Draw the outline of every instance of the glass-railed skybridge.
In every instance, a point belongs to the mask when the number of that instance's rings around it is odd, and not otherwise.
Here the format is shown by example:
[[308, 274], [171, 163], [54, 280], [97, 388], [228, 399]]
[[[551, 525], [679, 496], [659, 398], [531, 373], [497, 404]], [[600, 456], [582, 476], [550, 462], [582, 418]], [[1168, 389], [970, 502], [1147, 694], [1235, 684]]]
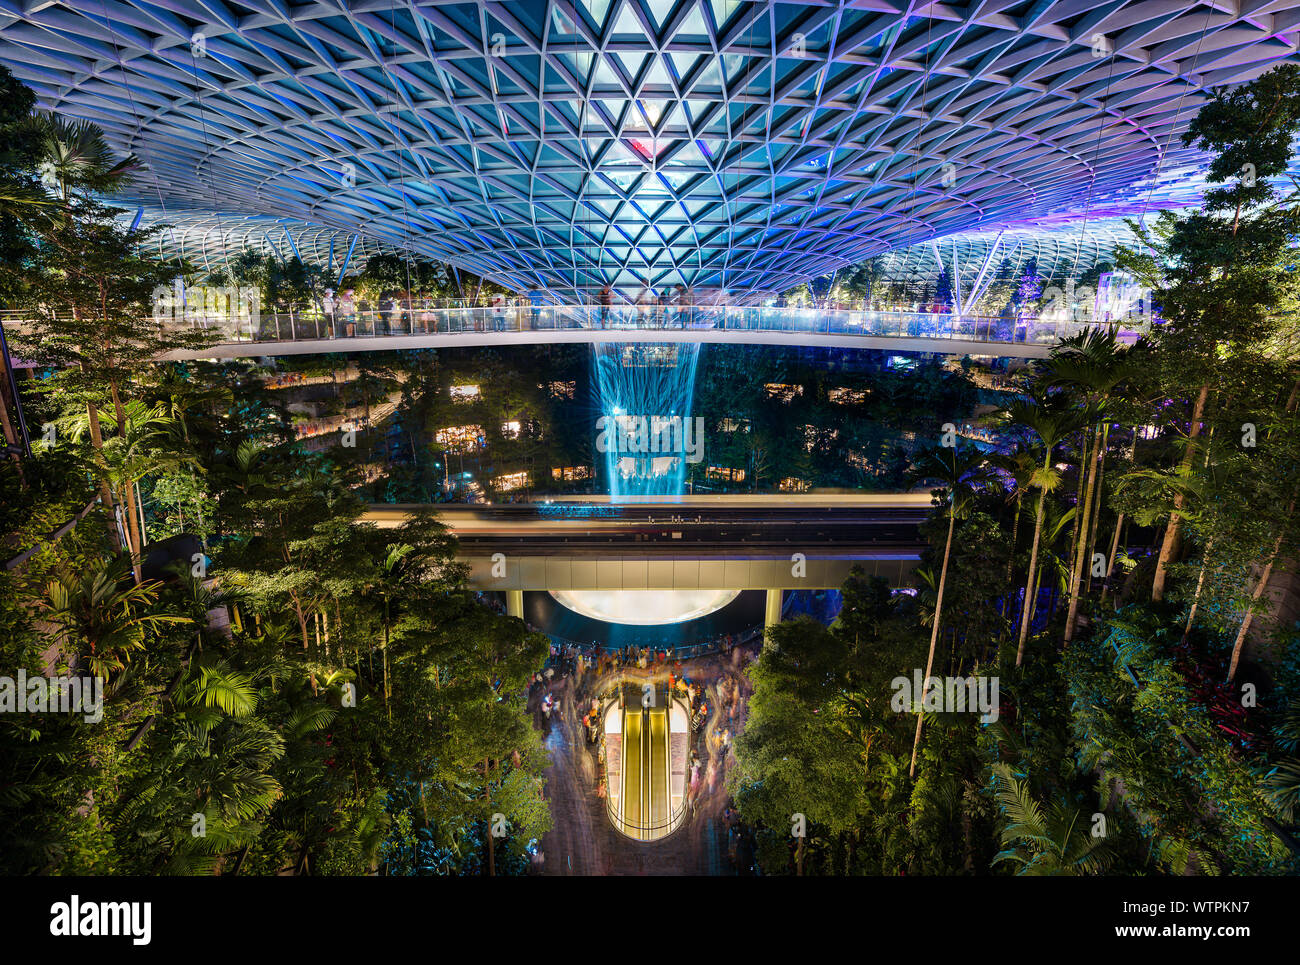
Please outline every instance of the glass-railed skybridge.
[[[210, 348], [174, 354], [175, 358], [215, 357], [220, 358], [514, 344], [651, 342], [811, 345], [1015, 357], [1043, 357], [1063, 339], [1093, 328], [1116, 325], [1121, 339], [1132, 342], [1148, 330], [1150, 321], [1143, 315], [1098, 318], [1069, 313], [1028, 317], [858, 310], [715, 306], [674, 310], [569, 305], [533, 307], [528, 305], [493, 308], [395, 308], [389, 311], [199, 316], [166, 320], [165, 324], [211, 330], [216, 341]], [[22, 326], [19, 319], [8, 319], [5, 326]]]

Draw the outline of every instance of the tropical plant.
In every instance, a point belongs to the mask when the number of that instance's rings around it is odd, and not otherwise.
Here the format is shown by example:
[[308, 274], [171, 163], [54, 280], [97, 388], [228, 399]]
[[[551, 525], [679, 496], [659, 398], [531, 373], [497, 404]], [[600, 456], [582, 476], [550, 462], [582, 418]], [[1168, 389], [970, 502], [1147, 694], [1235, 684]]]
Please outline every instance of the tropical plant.
[[1085, 332], [1065, 340], [1056, 347], [1047, 363], [1044, 382], [1050, 387], [1063, 387], [1080, 396], [1088, 425], [1079, 465], [1082, 497], [1076, 518], [1076, 529], [1068, 587], [1069, 603], [1064, 634], [1066, 645], [1073, 639], [1083, 586], [1085, 563], [1091, 559], [1101, 507], [1099, 480], [1102, 476], [1110, 427], [1110, 403], [1116, 392], [1129, 377], [1132, 371], [1126, 357], [1127, 349], [1120, 345], [1115, 327]]
[[1041, 463], [1029, 484], [1041, 494], [1035, 516], [1035, 526], [1018, 637], [1015, 666], [1020, 666], [1023, 662], [1028, 635], [1030, 612], [1036, 585], [1038, 558], [1045, 508], [1045, 498], [1060, 485], [1060, 473], [1053, 465], [1054, 452], [1057, 446], [1081, 424], [1081, 417], [1077, 410], [1066, 406], [1058, 399], [1043, 394], [1022, 397], [1011, 402], [1001, 414], [1005, 423], [1023, 428], [1036, 437], [1041, 448]]
[[[938, 481], [943, 485], [946, 495], [946, 513], [948, 524], [943, 557], [937, 588], [929, 647], [923, 685], [929, 681], [933, 670], [935, 651], [941, 625], [943, 600], [956, 520], [975, 491], [986, 483], [988, 477], [983, 456], [974, 448], [952, 446], [929, 450], [919, 462], [916, 472], [920, 478]], [[922, 695], [913, 695], [916, 702], [917, 724], [908, 776], [915, 776], [924, 718], [924, 713], [920, 705]]]
[[1097, 875], [1105, 872], [1113, 860], [1106, 838], [1092, 833], [1092, 824], [1084, 809], [1059, 799], [1052, 799], [1043, 804], [1034, 798], [1027, 779], [1019, 778], [1007, 764], [998, 763], [993, 766], [996, 800], [1006, 821], [1001, 832], [1002, 851], [992, 860], [995, 865], [1005, 863], [1013, 865], [1017, 875], [1034, 876], [1057, 875]]
[[158, 608], [158, 582], [131, 584], [128, 579], [127, 560], [120, 559], [113, 561], [99, 561], [80, 573], [65, 569], [47, 585], [40, 605], [47, 618], [58, 630], [60, 647], [68, 658], [83, 657], [92, 674], [108, 680], [127, 667], [133, 653], [143, 650], [149, 633], [169, 624], [188, 624], [191, 618]]

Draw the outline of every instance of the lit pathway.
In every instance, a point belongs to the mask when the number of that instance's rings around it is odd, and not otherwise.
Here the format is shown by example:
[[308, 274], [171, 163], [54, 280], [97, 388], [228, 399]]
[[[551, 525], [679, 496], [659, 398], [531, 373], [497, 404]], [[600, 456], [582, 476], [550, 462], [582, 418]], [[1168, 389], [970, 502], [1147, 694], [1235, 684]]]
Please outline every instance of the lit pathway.
[[[546, 796], [551, 809], [553, 827], [539, 842], [544, 859], [535, 869], [546, 875], [729, 875], [737, 873], [727, 853], [727, 838], [723, 812], [727, 802], [725, 775], [734, 758], [722, 754], [716, 736], [727, 723], [715, 689], [720, 679], [742, 680], [739, 672], [754, 646], [729, 655], [686, 661], [682, 665], [687, 678], [708, 688], [705, 699], [711, 713], [701, 752], [700, 788], [694, 797], [694, 811], [676, 833], [658, 842], [637, 843], [617, 833], [610, 824], [603, 800], [595, 792], [597, 771], [595, 745], [586, 745], [572, 675], [553, 680], [548, 689], [537, 689], [529, 698], [537, 727], [544, 731], [551, 762], [546, 771]], [[600, 682], [611, 681], [620, 673], [631, 679], [667, 678], [668, 668], [659, 671], [630, 668], [608, 674]], [[541, 711], [541, 701], [547, 691], [554, 695], [558, 707], [548, 724]], [[583, 688], [584, 700], [603, 687]], [[743, 719], [744, 699], [737, 703], [739, 720]]]
[[[320, 451], [333, 445], [339, 440], [335, 438], [347, 426], [366, 421], [364, 405], [349, 406], [345, 414], [318, 419], [306, 420], [295, 425], [298, 439], [311, 451]], [[385, 400], [371, 405], [367, 428], [378, 427], [390, 417], [400, 405], [402, 392], [398, 390], [387, 395]]]

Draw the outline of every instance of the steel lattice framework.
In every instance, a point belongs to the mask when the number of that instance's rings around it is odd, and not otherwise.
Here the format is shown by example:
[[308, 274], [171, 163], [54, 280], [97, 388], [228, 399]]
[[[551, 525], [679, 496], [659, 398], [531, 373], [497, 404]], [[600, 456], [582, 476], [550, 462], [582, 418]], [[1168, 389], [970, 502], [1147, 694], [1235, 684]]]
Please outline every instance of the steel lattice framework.
[[964, 5], [896, 0], [521, 0], [517, 2], [184, 0], [0, 0], [0, 59], [37, 92], [44, 107], [101, 124], [118, 149], [135, 151], [150, 167], [133, 200], [160, 203], [173, 218], [191, 212], [297, 218], [423, 252], [515, 286], [573, 290], [602, 284], [683, 283], [757, 292], [779, 289], [880, 252], [942, 235], [1088, 211], [1108, 216], [1185, 198], [1184, 174], [1198, 161], [1176, 139], [1214, 86], [1243, 82], [1296, 55], [1300, 16], [1293, 0], [991, 0]]
[[296, 255], [305, 263], [336, 272], [347, 266], [356, 272], [371, 255], [386, 254], [402, 255], [400, 249], [337, 229], [301, 223], [295, 219], [254, 216], [189, 215], [171, 219], [155, 205], [145, 208], [143, 223], [160, 223], [168, 225], [156, 238], [157, 252], [161, 257], [181, 257], [207, 273], [226, 267], [230, 259], [249, 249], [287, 261]]
[[1059, 281], [1079, 276], [1105, 263], [1114, 264], [1117, 245], [1136, 246], [1135, 235], [1121, 219], [1109, 219], [1075, 226], [1058, 226], [1042, 229], [1018, 228], [997, 232], [957, 233], [933, 243], [923, 243], [887, 253], [879, 258], [884, 281], [917, 289], [926, 284], [934, 284], [942, 269], [952, 273], [954, 264], [967, 284], [976, 277], [987, 261], [991, 267], [982, 280], [990, 282], [1004, 261], [1009, 265], [1013, 277], [1017, 277], [1033, 260], [1040, 278]]

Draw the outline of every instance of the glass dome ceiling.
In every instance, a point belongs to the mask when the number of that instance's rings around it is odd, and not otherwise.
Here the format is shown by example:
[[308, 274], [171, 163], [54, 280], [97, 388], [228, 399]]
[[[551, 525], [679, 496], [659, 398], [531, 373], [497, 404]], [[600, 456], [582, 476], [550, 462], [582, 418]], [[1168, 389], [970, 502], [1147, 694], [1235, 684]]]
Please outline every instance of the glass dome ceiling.
[[37, 92], [42, 107], [102, 125], [117, 151], [134, 151], [149, 167], [126, 201], [161, 205], [171, 220], [214, 214], [295, 219], [418, 251], [522, 289], [539, 285], [559, 292], [644, 282], [771, 292], [881, 252], [936, 237], [1044, 219], [1116, 215], [1187, 200], [1197, 159], [1177, 139], [1215, 85], [1245, 81], [1296, 55], [1300, 19], [1291, 0], [1225, 8], [1151, 0], [917, 5], [895, 0], [858, 4], [720, 0], [519, 0], [515, 2], [336, 2], [55, 0], [0, 15], [0, 60]]

